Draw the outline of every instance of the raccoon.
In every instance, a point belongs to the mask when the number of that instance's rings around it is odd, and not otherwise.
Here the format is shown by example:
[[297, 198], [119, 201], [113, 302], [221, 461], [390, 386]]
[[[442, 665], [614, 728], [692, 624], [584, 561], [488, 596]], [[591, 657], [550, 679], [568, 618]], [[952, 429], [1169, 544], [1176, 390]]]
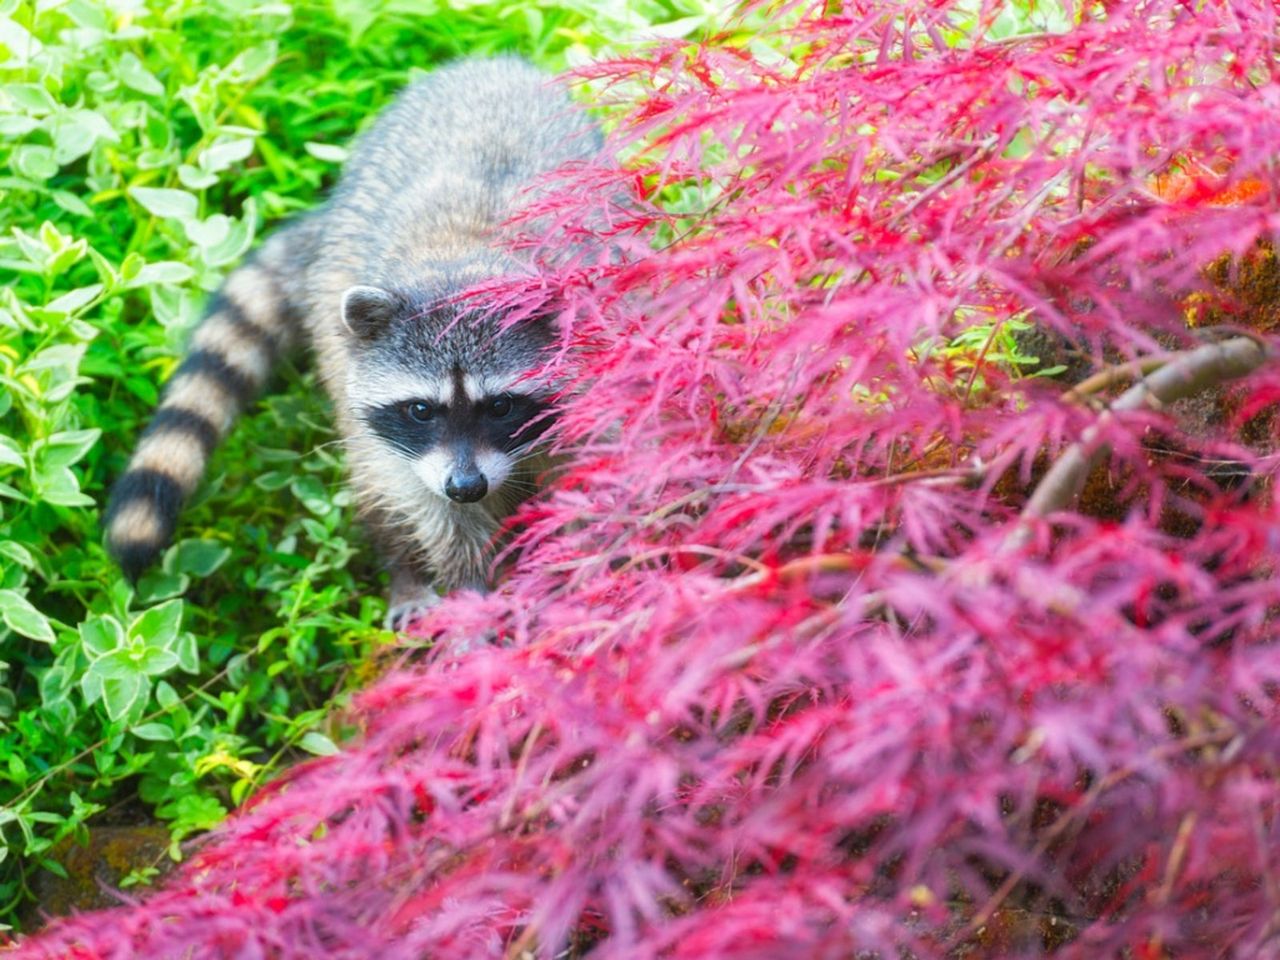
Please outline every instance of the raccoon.
[[136, 579], [171, 542], [182, 506], [199, 484], [213, 449], [265, 382], [277, 358], [300, 342], [308, 343], [346, 448], [350, 482], [375, 548], [391, 575], [389, 625], [401, 628], [439, 598], [433, 584], [444, 590], [486, 586], [491, 541], [501, 521], [533, 490], [542, 462], [536, 444], [550, 421], [552, 384], [540, 373], [558, 336], [551, 316], [505, 325], [496, 317], [460, 307], [455, 295], [478, 282], [532, 272], [495, 246], [497, 228], [531, 196], [529, 188], [542, 175], [568, 162], [590, 160], [602, 148], [598, 129], [540, 72], [518, 58], [457, 61], [408, 86], [358, 141], [332, 195], [322, 207], [275, 232], [249, 260], [230, 274], [211, 302], [108, 504], [105, 519], [107, 548], [130, 578]]

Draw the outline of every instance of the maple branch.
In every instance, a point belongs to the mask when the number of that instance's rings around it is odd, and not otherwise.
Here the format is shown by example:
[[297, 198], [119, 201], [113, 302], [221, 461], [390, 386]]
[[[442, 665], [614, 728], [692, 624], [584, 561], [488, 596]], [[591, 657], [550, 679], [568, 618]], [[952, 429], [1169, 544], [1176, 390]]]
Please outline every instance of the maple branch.
[[1150, 373], [1123, 394], [1102, 414], [1097, 423], [1085, 430], [1080, 440], [1069, 447], [1040, 481], [1022, 512], [1017, 526], [1005, 542], [1006, 549], [1016, 549], [1027, 542], [1034, 521], [1067, 506], [1078, 494], [1091, 470], [1108, 452], [1107, 444], [1098, 442], [1108, 421], [1117, 413], [1159, 407], [1253, 372], [1267, 359], [1268, 352], [1264, 345], [1251, 337], [1242, 336], [1168, 356], [1160, 368]]
[[1159, 369], [1170, 361], [1170, 354], [1160, 353], [1113, 366], [1107, 367], [1091, 375], [1061, 395], [1060, 399], [1066, 403], [1078, 404], [1095, 394], [1132, 380], [1137, 377], [1145, 376]]
[[[1139, 773], [1141, 765], [1134, 763], [1115, 770], [1098, 779], [1077, 804], [1065, 810], [1044, 831], [1028, 859], [1027, 864], [1038, 863], [1057, 839], [1082, 818], [1092, 811], [1097, 802], [1103, 794]], [[957, 946], [982, 929], [1031, 869], [1024, 865], [1012, 871], [953, 939], [950, 946]], [[1229, 743], [1241, 734], [1234, 728], [1226, 728], [1192, 736], [1158, 746], [1148, 752], [1145, 762], [1155, 761], [1193, 750]], [[1183, 854], [1178, 850], [1180, 840], [1175, 837], [1175, 852], [1180, 863]]]

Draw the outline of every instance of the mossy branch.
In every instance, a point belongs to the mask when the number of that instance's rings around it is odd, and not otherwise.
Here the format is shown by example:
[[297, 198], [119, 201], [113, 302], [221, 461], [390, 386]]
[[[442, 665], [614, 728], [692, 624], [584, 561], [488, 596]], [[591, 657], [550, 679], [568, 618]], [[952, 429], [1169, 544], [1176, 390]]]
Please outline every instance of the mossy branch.
[[1112, 403], [1095, 424], [1086, 430], [1079, 441], [1071, 445], [1039, 482], [1022, 512], [1017, 526], [1006, 541], [1005, 548], [1014, 549], [1027, 543], [1034, 521], [1068, 506], [1080, 492], [1090, 471], [1108, 452], [1107, 444], [1098, 442], [1109, 422], [1116, 413], [1159, 407], [1252, 373], [1268, 358], [1268, 351], [1262, 343], [1250, 337], [1242, 336], [1168, 356], [1160, 368], [1151, 372]]

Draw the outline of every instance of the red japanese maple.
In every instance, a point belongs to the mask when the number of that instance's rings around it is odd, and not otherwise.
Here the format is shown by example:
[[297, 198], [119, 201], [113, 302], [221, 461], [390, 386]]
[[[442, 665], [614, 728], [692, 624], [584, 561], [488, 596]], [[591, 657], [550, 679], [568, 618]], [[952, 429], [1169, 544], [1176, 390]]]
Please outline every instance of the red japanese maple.
[[[1269, 406], [1280, 393], [1260, 289], [1275, 269], [1280, 92], [1275, 11], [1266, 2], [1118, 0], [1079, 9], [1074, 29], [998, 41], [984, 39], [1000, 5], [963, 3], [821, 3], [786, 33], [790, 58], [759, 58], [733, 39], [666, 47], [589, 70], [599, 89], [630, 105], [615, 139], [622, 167], [574, 172], [537, 220], [565, 318], [571, 376], [557, 435], [572, 464], [524, 513], [505, 580], [492, 596], [455, 595], [419, 627], [437, 642], [431, 659], [381, 679], [357, 700], [362, 736], [339, 755], [302, 766], [215, 833], [164, 891], [112, 912], [58, 922], [14, 957], [617, 957], [1280, 956], [1280, 666]], [[1074, 387], [1033, 372], [1060, 358]]]

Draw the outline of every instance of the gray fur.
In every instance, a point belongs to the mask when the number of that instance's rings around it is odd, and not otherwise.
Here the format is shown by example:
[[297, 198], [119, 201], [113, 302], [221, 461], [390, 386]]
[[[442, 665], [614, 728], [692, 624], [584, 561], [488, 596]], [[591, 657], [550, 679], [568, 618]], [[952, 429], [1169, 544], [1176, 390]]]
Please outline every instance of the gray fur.
[[[448, 299], [470, 285], [500, 276], [528, 274], [529, 268], [497, 250], [494, 231], [526, 201], [533, 181], [568, 161], [588, 159], [599, 151], [599, 132], [543, 74], [517, 58], [458, 61], [407, 87], [360, 139], [332, 196], [323, 207], [272, 235], [249, 264], [232, 273], [204, 323], [225, 325], [257, 309], [263, 344], [278, 347], [300, 332], [314, 352], [321, 381], [333, 401], [338, 428], [345, 440], [352, 485], [377, 547], [392, 573], [392, 615], [397, 624], [432, 601], [431, 578], [447, 589], [485, 584], [490, 540], [502, 518], [531, 490], [538, 463], [523, 450], [513, 452], [508, 481], [478, 503], [454, 503], [423, 487], [422, 471], [367, 426], [370, 397], [388, 399], [416, 380], [444, 389], [463, 374], [486, 384], [508, 383], [539, 366], [553, 334], [545, 323], [520, 324], [500, 334], [496, 323], [457, 316]], [[108, 545], [131, 574], [157, 556], [172, 535], [174, 493], [189, 497], [205, 463], [193, 463], [198, 443], [177, 444], [186, 464], [164, 467], [153, 436], [150, 459], [140, 462], [142, 447], [114, 492], [107, 518]], [[244, 399], [224, 389], [221, 402], [201, 400], [200, 414], [218, 439], [224, 435]], [[240, 366], [248, 364], [252, 377], [234, 377], [239, 388], [261, 387], [255, 359], [235, 340]], [[177, 375], [159, 408], [190, 406], [195, 389], [181, 390]], [[176, 408], [151, 429], [190, 428], [188, 412]], [[205, 350], [187, 377], [225, 371]], [[269, 310], [243, 300], [257, 287], [270, 288]], [[203, 337], [219, 351], [234, 332], [220, 338]], [[535, 393], [548, 387], [532, 384], [512, 389]]]

